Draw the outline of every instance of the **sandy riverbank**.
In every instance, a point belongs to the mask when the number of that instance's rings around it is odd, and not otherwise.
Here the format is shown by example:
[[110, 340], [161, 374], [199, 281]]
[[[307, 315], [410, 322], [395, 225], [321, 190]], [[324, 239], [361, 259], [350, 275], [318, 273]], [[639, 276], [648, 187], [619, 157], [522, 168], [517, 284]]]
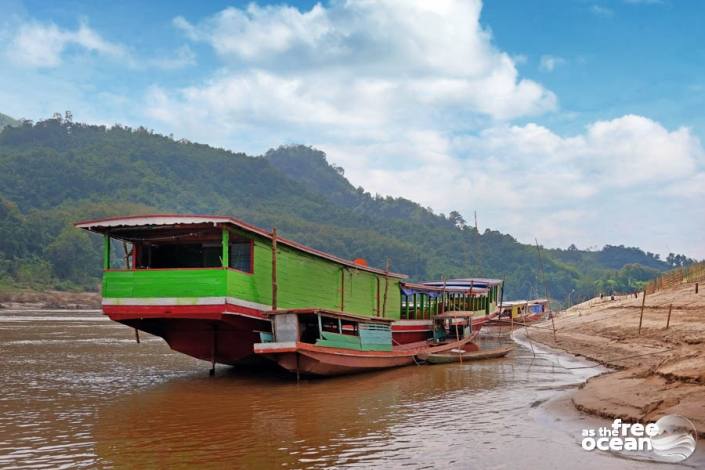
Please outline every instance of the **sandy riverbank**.
[[0, 309], [40, 310], [53, 309], [99, 309], [101, 306], [101, 298], [99, 293], [95, 292], [78, 292], [56, 291], [51, 290], [42, 292], [23, 289], [21, 290], [0, 290]]
[[[696, 426], [701, 437], [705, 437], [705, 293], [702, 289], [696, 296], [692, 283], [680, 287], [647, 295], [640, 336], [638, 332], [642, 298], [627, 297], [612, 301], [608, 298], [593, 300], [573, 307], [556, 318], [557, 341], [553, 337], [550, 320], [528, 330], [531, 339], [559, 349], [591, 359], [616, 370], [590, 379], [573, 394], [572, 401], [578, 409], [598, 416], [636, 421], [653, 421], [666, 414], [678, 414], [690, 418]], [[670, 326], [666, 329], [668, 311], [672, 304]]]

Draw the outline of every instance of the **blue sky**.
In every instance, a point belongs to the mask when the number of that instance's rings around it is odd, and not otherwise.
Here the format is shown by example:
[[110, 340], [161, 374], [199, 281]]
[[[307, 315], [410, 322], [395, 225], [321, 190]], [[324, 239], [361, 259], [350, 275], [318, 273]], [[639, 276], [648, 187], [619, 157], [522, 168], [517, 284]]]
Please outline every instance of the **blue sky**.
[[53, 2], [0, 0], [0, 112], [36, 120], [67, 109], [80, 121], [142, 125], [178, 137], [257, 154], [282, 143], [312, 144], [328, 152], [329, 160], [343, 166], [352, 182], [373, 192], [408, 197], [439, 212], [458, 210], [469, 218], [477, 209], [481, 226], [507, 231], [526, 243], [537, 237], [548, 246], [598, 247], [606, 243], [636, 245], [664, 255], [673, 251], [705, 258], [705, 158], [701, 142], [705, 137], [705, 30], [701, 26], [705, 4], [695, 1], [653, 0], [436, 1], [264, 2]]

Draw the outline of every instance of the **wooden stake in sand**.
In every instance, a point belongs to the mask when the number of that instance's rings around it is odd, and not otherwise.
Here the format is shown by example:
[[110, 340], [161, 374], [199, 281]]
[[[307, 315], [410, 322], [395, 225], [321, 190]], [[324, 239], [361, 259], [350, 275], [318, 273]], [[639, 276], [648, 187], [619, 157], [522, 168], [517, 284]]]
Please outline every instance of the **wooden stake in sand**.
[[671, 304], [670, 304], [668, 313], [666, 329], [668, 329], [669, 328], [671, 316], [672, 310], [673, 305]]
[[542, 279], [545, 291], [545, 297], [548, 302], [549, 314], [551, 319], [553, 332], [553, 336], [554, 342], [557, 342], [555, 325], [554, 318], [550, 303], [550, 299], [548, 295], [547, 284], [546, 285], [545, 274], [541, 254], [541, 250], [537, 238], [535, 240], [538, 253], [540, 267], [541, 271]]
[[643, 316], [645, 304], [646, 294], [646, 290], [644, 290], [643, 294], [643, 298], [641, 308], [639, 326], [638, 330], [638, 334], [639, 336], [642, 328]]

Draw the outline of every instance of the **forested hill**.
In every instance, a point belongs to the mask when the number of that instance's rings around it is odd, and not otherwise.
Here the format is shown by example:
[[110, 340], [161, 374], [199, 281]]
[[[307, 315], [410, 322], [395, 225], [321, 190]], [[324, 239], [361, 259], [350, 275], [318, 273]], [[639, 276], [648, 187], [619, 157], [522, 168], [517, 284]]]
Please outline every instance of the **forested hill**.
[[4, 114], [0, 113], [0, 129], [1, 129], [6, 126], [16, 126], [20, 124], [19, 121], [16, 120]]
[[[282, 235], [346, 258], [364, 257], [375, 266], [383, 266], [388, 256], [393, 269], [419, 279], [461, 276], [499, 277], [507, 280], [507, 297], [535, 296], [544, 292], [539, 279], [537, 249], [496, 231], [479, 232], [465, 224], [459, 213], [444, 216], [405, 199], [376, 196], [352, 186], [344, 176], [344, 169], [331, 166], [322, 151], [303, 146], [279, 147], [258, 158], [162, 136], [141, 128], [91, 126], [55, 118], [34, 124], [26, 122], [17, 127], [5, 127], [0, 134], [0, 285], [95, 289], [100, 275], [100, 240], [70, 225], [75, 221], [91, 217], [160, 212], [198, 213], [231, 215], [264, 227], [276, 226]], [[592, 295], [598, 290], [628, 291], [670, 265], [636, 248], [606, 247], [602, 251], [546, 250], [544, 258], [550, 296], [564, 302], [575, 288], [574, 299]]]

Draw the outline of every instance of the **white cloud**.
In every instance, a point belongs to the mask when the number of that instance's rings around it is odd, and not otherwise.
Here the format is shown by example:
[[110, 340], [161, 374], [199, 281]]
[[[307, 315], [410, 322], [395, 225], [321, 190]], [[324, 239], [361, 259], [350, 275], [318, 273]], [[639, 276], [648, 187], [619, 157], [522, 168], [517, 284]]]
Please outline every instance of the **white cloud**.
[[52, 23], [45, 24], [33, 21], [21, 25], [6, 49], [7, 54], [15, 63], [29, 67], [46, 68], [56, 67], [62, 64], [62, 55], [68, 46], [76, 46], [91, 52], [116, 58], [127, 56], [126, 50], [121, 45], [107, 41], [86, 24], [82, 22], [75, 31], [62, 29]]
[[571, 242], [584, 246], [611, 243], [639, 245], [652, 251], [666, 253], [676, 246], [694, 256], [705, 256], [705, 251], [695, 235], [705, 228], [697, 218], [705, 212], [699, 203], [705, 193], [705, 153], [698, 139], [686, 127], [670, 131], [654, 121], [640, 116], [627, 115], [616, 119], [593, 123], [581, 134], [563, 137], [537, 124], [492, 127], [473, 135], [454, 138], [431, 132], [399, 136], [400, 140], [357, 145], [321, 144], [329, 153], [329, 159], [345, 167], [348, 178], [374, 193], [401, 195], [444, 212], [457, 210], [466, 215], [478, 210], [482, 226], [502, 229], [529, 243], [536, 236], [546, 245], [567, 247]]
[[566, 60], [558, 56], [548, 55], [541, 55], [540, 61], [539, 68], [544, 71], [550, 72], [554, 71], [556, 67], [565, 64]]
[[[312, 108], [321, 108], [313, 114], [320, 120], [324, 114], [331, 118], [330, 125], [366, 117], [357, 113], [389, 116], [426, 113], [432, 107], [440, 107], [460, 113], [473, 113], [501, 119], [540, 114], [556, 108], [556, 96], [534, 81], [520, 78], [512, 57], [493, 46], [490, 34], [479, 23], [481, 2], [448, 0], [435, 2], [390, 0], [378, 1], [357, 0], [333, 3], [327, 7], [317, 5], [307, 12], [288, 6], [258, 6], [252, 3], [246, 9], [228, 8], [198, 24], [192, 24], [182, 17], [175, 18], [174, 24], [193, 40], [210, 43], [226, 67], [217, 77], [195, 89], [183, 90], [170, 99], [188, 106], [188, 97], [228, 90], [238, 96], [226, 100], [229, 104], [228, 111], [236, 113], [257, 108], [262, 111], [261, 101], [269, 103], [277, 98], [269, 95], [272, 89], [262, 89], [263, 81], [284, 84], [297, 96], [296, 101], [302, 108], [286, 106], [292, 103], [291, 97], [284, 93], [285, 113], [276, 113], [276, 120], [307, 121]], [[246, 97], [237, 90], [249, 90]], [[366, 103], [368, 111], [358, 104]]]
[[[378, 193], [406, 197], [439, 211], [459, 210], [467, 216], [477, 209], [481, 226], [500, 229], [530, 243], [535, 235], [548, 246], [592, 246], [607, 243], [639, 245], [656, 253], [677, 249], [703, 257], [705, 248], [692, 233], [705, 233], [705, 209], [698, 209], [701, 219], [691, 217], [693, 202], [702, 197], [705, 163], [701, 144], [688, 128], [670, 130], [648, 118], [632, 115], [592, 123], [576, 135], [562, 136], [539, 124], [511, 125], [512, 119], [529, 117], [557, 109], [556, 96], [540, 84], [520, 77], [515, 65], [523, 60], [494, 47], [490, 33], [480, 25], [480, 1], [417, 2], [349, 0], [303, 11], [287, 6], [229, 8], [197, 24], [178, 17], [173, 23], [192, 40], [210, 44], [223, 64], [209, 79], [175, 91], [155, 85], [148, 91], [146, 113], [180, 136], [255, 153], [283, 143], [307, 143], [327, 151], [330, 161], [343, 166], [352, 183]], [[564, 58], [545, 55], [539, 64], [547, 72], [566, 62]]]

